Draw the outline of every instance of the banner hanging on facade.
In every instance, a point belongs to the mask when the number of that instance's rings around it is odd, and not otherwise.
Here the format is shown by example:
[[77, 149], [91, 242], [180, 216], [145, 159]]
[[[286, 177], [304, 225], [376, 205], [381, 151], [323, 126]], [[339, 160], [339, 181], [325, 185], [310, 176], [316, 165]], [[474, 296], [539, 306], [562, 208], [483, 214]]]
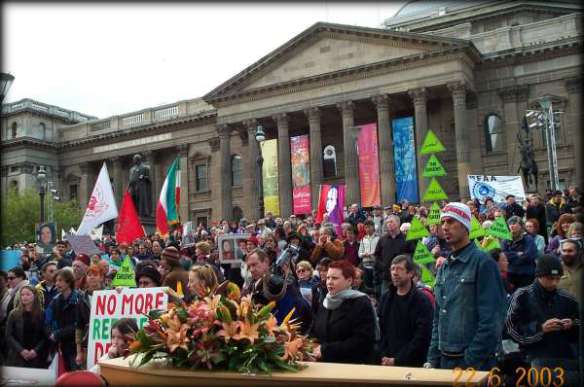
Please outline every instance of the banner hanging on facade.
[[280, 213], [279, 206], [278, 183], [278, 162], [277, 139], [271, 139], [262, 142], [260, 145], [262, 148], [262, 155], [264, 160], [262, 168], [263, 189], [264, 197], [264, 208], [265, 212], [270, 212], [275, 215]]
[[504, 202], [507, 195], [511, 194], [515, 196], [517, 201], [524, 201], [526, 198], [523, 183], [521, 176], [496, 176], [474, 175], [467, 175], [468, 180], [470, 195], [472, 199], [478, 198], [481, 202], [485, 200], [486, 197], [490, 197], [497, 203]]
[[370, 207], [381, 204], [380, 193], [379, 166], [377, 138], [377, 125], [373, 123], [360, 126], [357, 142], [357, 147], [359, 162], [359, 175], [361, 198], [361, 203], [362, 207]]
[[332, 223], [335, 227], [335, 231], [339, 236], [341, 232], [341, 225], [344, 220], [344, 214], [343, 210], [345, 203], [345, 184], [341, 184], [337, 185], [320, 185], [318, 208], [316, 216], [316, 223], [320, 223], [327, 222]]
[[417, 203], [419, 199], [417, 175], [415, 143], [413, 117], [405, 117], [392, 120], [393, 145], [397, 202], [406, 199], [410, 202]]
[[310, 214], [312, 209], [311, 204], [310, 169], [310, 162], [309, 139], [308, 135], [290, 137], [291, 157], [292, 180], [293, 190], [293, 212], [295, 215], [304, 214]]

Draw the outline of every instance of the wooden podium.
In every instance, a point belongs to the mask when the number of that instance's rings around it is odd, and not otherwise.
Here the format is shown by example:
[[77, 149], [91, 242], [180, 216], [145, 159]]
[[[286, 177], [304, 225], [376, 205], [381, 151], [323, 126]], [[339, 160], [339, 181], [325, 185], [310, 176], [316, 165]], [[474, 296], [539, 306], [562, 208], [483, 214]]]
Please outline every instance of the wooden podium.
[[131, 385], [150, 386], [272, 386], [347, 386], [351, 385], [370, 386], [405, 385], [430, 385], [434, 386], [473, 385], [486, 384], [489, 372], [477, 372], [472, 375], [468, 371], [461, 375], [459, 371], [416, 368], [326, 363], [306, 363], [308, 367], [296, 373], [288, 372], [276, 372], [271, 375], [259, 374], [244, 374], [221, 371], [193, 371], [169, 368], [151, 363], [138, 368], [129, 366], [130, 357], [126, 359], [120, 358], [100, 362], [101, 374], [108, 382], [110, 386], [127, 386]]

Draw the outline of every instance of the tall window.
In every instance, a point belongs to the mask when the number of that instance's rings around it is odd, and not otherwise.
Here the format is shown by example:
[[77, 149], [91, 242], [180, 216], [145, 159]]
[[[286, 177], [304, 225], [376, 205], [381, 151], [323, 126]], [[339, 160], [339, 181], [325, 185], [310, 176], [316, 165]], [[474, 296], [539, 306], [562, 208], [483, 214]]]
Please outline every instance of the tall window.
[[69, 186], [69, 199], [72, 200], [77, 200], [78, 198], [77, 185], [75, 184], [73, 184]]
[[231, 178], [232, 186], [241, 186], [242, 182], [241, 169], [242, 168], [241, 157], [238, 155], [233, 155], [231, 161]]
[[484, 129], [486, 148], [487, 152], [494, 152], [502, 150], [503, 126], [503, 121], [497, 114], [491, 113], [485, 117]]
[[207, 167], [207, 165], [205, 164], [195, 165], [196, 181], [196, 191], [198, 192], [207, 191], [208, 189]]
[[15, 122], [13, 122], [11, 126], [11, 138], [16, 138], [17, 136], [17, 123]]

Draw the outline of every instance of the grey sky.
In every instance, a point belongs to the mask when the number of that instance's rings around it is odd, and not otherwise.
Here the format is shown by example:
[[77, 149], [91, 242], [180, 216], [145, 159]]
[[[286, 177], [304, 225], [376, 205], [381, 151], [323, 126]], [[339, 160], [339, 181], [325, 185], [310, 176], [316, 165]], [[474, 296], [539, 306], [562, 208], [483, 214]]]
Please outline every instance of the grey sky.
[[108, 3], [83, 5], [69, 4], [28, 4], [4, 3], [3, 37], [4, 57], [3, 71], [12, 73], [16, 78], [5, 102], [15, 101], [26, 97], [99, 117], [105, 117], [201, 96], [318, 21], [374, 27], [379, 27], [384, 19], [393, 16], [403, 2], [377, 2], [355, 4], [322, 2], [281, 4], [272, 3], [226, 4], [199, 3], [189, 4], [129, 4], [117, 5]]

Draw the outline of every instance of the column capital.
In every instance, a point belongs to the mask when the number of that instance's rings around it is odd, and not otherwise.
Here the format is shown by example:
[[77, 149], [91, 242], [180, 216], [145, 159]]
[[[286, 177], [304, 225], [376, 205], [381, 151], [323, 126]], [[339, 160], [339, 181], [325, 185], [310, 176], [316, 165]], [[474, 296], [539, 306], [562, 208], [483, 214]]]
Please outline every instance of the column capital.
[[344, 101], [336, 104], [336, 106], [341, 112], [341, 113], [345, 114], [349, 113], [353, 113], [354, 108], [354, 104], [353, 101]]
[[425, 105], [427, 101], [428, 97], [428, 92], [426, 88], [424, 87], [419, 87], [421, 88], [417, 88], [408, 90], [408, 94], [413, 101], [414, 105]]
[[154, 154], [155, 153], [151, 150], [145, 150], [147, 151], [142, 151], [141, 153], [145, 160], [150, 160], [153, 158]]
[[288, 119], [288, 114], [286, 113], [277, 113], [272, 115], [272, 119], [277, 122], [278, 126], [280, 123], [280, 122], [287, 121]]
[[243, 126], [245, 127], [249, 135], [251, 132], [252, 136], [254, 134], [258, 124], [258, 120], [256, 119], [250, 119], [242, 121]]
[[220, 138], [223, 137], [229, 138], [231, 131], [232, 130], [230, 126], [226, 124], [217, 124], [216, 127], [217, 132]]
[[304, 114], [308, 117], [309, 121], [313, 120], [317, 120], [320, 119], [321, 111], [322, 110], [318, 107], [310, 107], [303, 110]]
[[88, 162], [83, 162], [79, 164], [79, 168], [80, 168], [82, 174], [88, 174], [90, 167], [90, 163]]
[[376, 95], [371, 97], [372, 102], [375, 104], [377, 109], [380, 110], [385, 109], [389, 109], [389, 105], [391, 101], [391, 98], [386, 94], [382, 94], [380, 95]]
[[178, 153], [181, 157], [184, 157], [188, 155], [189, 145], [190, 144], [178, 144], [176, 147], [176, 149]]
[[500, 97], [502, 98], [503, 102], [516, 102], [526, 100], [528, 96], [529, 92], [529, 85], [514, 85], [512, 86], [506, 87], [498, 89], [497, 91]]
[[118, 165], [122, 163], [122, 156], [112, 156], [114, 157], [110, 157], [110, 159], [114, 165], [118, 164]]
[[249, 138], [247, 129], [244, 127], [238, 127], [237, 126], [236, 131], [240, 138], [242, 145], [246, 145], [248, 144], [248, 140]]
[[210, 139], [209, 138], [208, 142], [212, 152], [216, 152], [219, 150], [220, 146], [220, 138], [218, 137], [214, 137]]
[[446, 85], [450, 92], [454, 95], [462, 94], [462, 93], [466, 94], [468, 88], [467, 87], [466, 83], [462, 81], [454, 81], [452, 82], [448, 82]]
[[581, 93], [582, 89], [582, 78], [580, 77], [573, 77], [575, 78], [570, 78], [565, 81], [565, 86], [568, 92], [568, 93], [572, 94], [577, 93]]

